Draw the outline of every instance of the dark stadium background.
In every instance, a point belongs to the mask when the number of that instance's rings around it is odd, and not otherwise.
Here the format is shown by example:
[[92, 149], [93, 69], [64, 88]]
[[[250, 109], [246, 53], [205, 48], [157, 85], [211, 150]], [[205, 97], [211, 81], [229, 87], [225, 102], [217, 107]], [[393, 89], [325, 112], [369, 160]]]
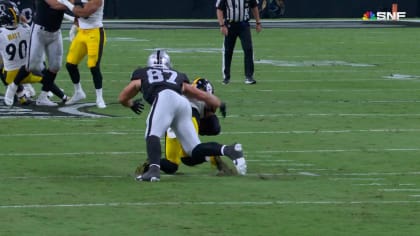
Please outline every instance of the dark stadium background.
[[[108, 19], [160, 19], [164, 18], [169, 19], [204, 19], [215, 18], [215, 0], [168, 0], [146, 1], [120, 0], [107, 0], [105, 3], [105, 17]], [[420, 15], [420, 0], [285, 0], [286, 6], [286, 11], [283, 17], [290, 18], [357, 18], [362, 16], [365, 11], [390, 11], [392, 3], [397, 3], [399, 7], [399, 11], [407, 12], [407, 17], [416, 17]]]

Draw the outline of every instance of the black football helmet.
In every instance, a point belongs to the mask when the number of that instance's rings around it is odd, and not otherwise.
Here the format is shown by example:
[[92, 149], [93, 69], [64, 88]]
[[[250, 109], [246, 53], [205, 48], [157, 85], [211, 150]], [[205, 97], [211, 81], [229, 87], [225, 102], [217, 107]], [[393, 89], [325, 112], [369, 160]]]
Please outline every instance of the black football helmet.
[[214, 89], [210, 81], [205, 78], [201, 77], [196, 77], [198, 78], [195, 78], [192, 84], [194, 86], [199, 89], [212, 94], [214, 93]]
[[19, 18], [19, 14], [20, 14], [16, 4], [13, 2], [7, 0], [4, 0], [0, 1], [0, 26], [8, 28], [16, 28], [20, 21]]

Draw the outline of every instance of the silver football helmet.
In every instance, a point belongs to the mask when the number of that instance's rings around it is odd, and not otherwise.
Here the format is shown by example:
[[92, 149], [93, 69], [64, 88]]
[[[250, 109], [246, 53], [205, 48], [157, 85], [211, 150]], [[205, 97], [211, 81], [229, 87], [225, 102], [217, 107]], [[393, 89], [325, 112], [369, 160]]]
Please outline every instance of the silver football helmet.
[[171, 68], [171, 64], [169, 55], [167, 54], [165, 50], [157, 50], [151, 54], [148, 58], [147, 66], [152, 67], [163, 68], [167, 69]]

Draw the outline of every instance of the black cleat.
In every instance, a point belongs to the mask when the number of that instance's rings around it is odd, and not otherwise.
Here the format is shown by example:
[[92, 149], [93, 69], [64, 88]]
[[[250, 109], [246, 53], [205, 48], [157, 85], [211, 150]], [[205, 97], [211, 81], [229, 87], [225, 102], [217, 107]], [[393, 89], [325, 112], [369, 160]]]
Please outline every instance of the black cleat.
[[247, 171], [247, 168], [246, 161], [243, 154], [242, 145], [238, 143], [233, 144], [228, 146], [225, 146], [224, 153], [227, 156], [232, 160], [235, 166], [238, 173], [239, 174], [241, 175], [245, 175]]
[[136, 177], [136, 180], [140, 181], [153, 182], [159, 182], [160, 180], [160, 168], [158, 165], [154, 164], [153, 164], [149, 166], [149, 170], [147, 171], [143, 174]]

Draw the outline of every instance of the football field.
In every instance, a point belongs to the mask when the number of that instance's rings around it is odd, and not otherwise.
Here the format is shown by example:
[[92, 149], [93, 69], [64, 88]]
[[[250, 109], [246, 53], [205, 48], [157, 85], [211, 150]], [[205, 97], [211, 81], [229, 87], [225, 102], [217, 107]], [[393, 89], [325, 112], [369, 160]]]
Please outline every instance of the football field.
[[[107, 30], [107, 40], [102, 61], [104, 80], [104, 98], [108, 106], [105, 110], [94, 107], [95, 95], [92, 79], [84, 61], [80, 66], [83, 86], [88, 98], [78, 107], [41, 109], [34, 106], [7, 108], [0, 104], [0, 235], [10, 236], [31, 235], [53, 236], [130, 235], [227, 235], [309, 235], [419, 235], [420, 229], [420, 59], [419, 29], [409, 27], [369, 28], [269, 28], [258, 34], [253, 31], [256, 85], [244, 85], [243, 54], [238, 40], [233, 60], [231, 84], [221, 84], [222, 37], [217, 29]], [[227, 118], [220, 118], [222, 133], [215, 137], [202, 137], [202, 141], [215, 141], [230, 144], [236, 141], [242, 143], [248, 163], [248, 174], [244, 176], [216, 176], [216, 169], [207, 163], [194, 167], [181, 166], [177, 175], [162, 175], [159, 183], [136, 182], [133, 177], [134, 168], [146, 159], [144, 135], [147, 112], [139, 116], [118, 104], [118, 94], [128, 82], [134, 69], [145, 65], [148, 55], [156, 48], [166, 48], [176, 69], [186, 73], [191, 80], [198, 76], [209, 78], [215, 88], [215, 94], [227, 103]], [[56, 81], [70, 96], [74, 91], [64, 66]], [[65, 53], [69, 42], [65, 39]], [[38, 92], [41, 85], [33, 85]]]

